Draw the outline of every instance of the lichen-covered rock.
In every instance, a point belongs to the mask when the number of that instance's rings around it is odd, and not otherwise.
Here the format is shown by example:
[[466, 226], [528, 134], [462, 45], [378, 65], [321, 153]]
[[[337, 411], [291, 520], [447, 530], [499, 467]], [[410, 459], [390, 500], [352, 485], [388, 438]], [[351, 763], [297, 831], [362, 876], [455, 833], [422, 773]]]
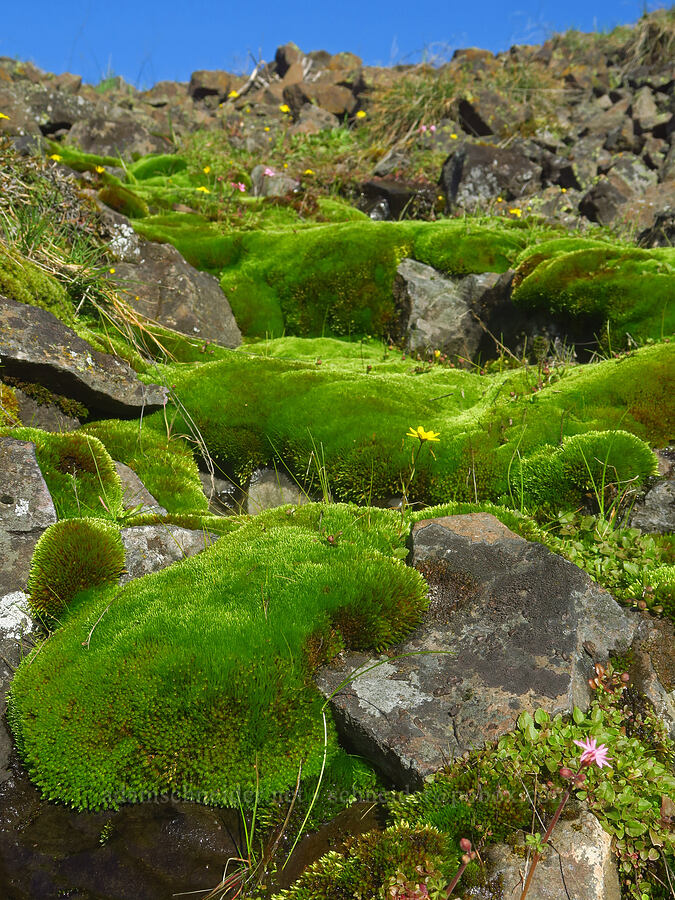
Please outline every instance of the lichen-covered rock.
[[0, 351], [4, 374], [26, 381], [45, 384], [51, 390], [74, 398], [91, 410], [103, 413], [110, 417], [136, 417], [142, 410], [148, 412], [164, 405], [166, 395], [165, 389], [157, 385], [146, 385], [140, 382], [128, 363], [110, 355], [96, 351], [48, 311], [11, 300], [0, 295]]
[[76, 122], [67, 134], [67, 142], [86, 152], [104, 156], [118, 156], [130, 160], [136, 155], [144, 155], [154, 153], [171, 153], [174, 147], [168, 140], [154, 135], [135, 117], [130, 115], [111, 121], [101, 114]]
[[[534, 873], [528, 894], [529, 900], [559, 900], [564, 897], [572, 897], [576, 900], [620, 900], [621, 894], [611, 835], [605, 832], [596, 817], [588, 810], [582, 808], [574, 818], [561, 820], [555, 828], [552, 842]], [[491, 880], [497, 880], [500, 890], [499, 896], [509, 900], [519, 897], [522, 891], [523, 876], [526, 871], [524, 855], [526, 851], [524, 834], [518, 833], [515, 850], [506, 844], [493, 845], [488, 850], [487, 877]]]
[[[513, 728], [519, 713], [542, 708], [550, 714], [570, 711], [573, 705], [586, 707], [589, 696], [587, 679], [592, 660], [606, 657], [614, 647], [628, 647], [639, 627], [639, 617], [625, 611], [580, 569], [541, 546], [518, 537], [490, 514], [473, 514], [419, 521], [411, 533], [411, 563], [427, 578], [432, 602], [421, 626], [388, 658], [345, 652], [317, 675], [317, 686], [330, 701], [338, 726], [348, 744], [372, 761], [399, 786], [419, 788], [425, 776], [441, 768], [447, 759], [496, 739]], [[358, 676], [358, 671], [380, 664]]]
[[217, 536], [172, 525], [149, 525], [131, 527], [122, 529], [121, 535], [125, 550], [125, 562], [126, 574], [119, 580], [123, 584], [131, 580], [167, 567], [173, 563], [197, 554], [216, 540]]
[[501, 196], [509, 201], [534, 193], [541, 184], [541, 168], [533, 163], [520, 149], [506, 149], [489, 145], [466, 143], [461, 144], [443, 165], [440, 182], [450, 206], [472, 211]]

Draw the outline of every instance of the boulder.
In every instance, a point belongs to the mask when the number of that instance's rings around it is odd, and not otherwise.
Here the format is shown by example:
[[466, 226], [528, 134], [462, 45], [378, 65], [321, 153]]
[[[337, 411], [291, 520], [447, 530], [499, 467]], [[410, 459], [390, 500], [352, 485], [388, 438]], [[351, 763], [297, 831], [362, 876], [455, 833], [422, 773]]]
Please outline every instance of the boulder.
[[161, 506], [148, 490], [135, 472], [125, 464], [118, 461], [113, 461], [122, 486], [123, 498], [123, 505], [125, 509], [132, 509], [140, 505], [139, 514], [150, 513], [165, 515], [168, 511]]
[[617, 218], [622, 208], [629, 198], [630, 192], [626, 190], [622, 192], [616, 185], [606, 178], [602, 178], [583, 196], [579, 203], [579, 212], [591, 221], [603, 225], [608, 225]]
[[160, 154], [173, 153], [175, 148], [169, 140], [153, 134], [133, 116], [127, 115], [116, 120], [110, 120], [100, 115], [75, 122], [66, 139], [69, 144], [75, 145], [85, 152], [105, 156], [118, 156], [130, 161], [134, 157], [153, 153]]
[[41, 132], [45, 137], [57, 136], [69, 131], [76, 122], [98, 115], [97, 106], [75, 92], [71, 92], [44, 87], [40, 85], [31, 85], [27, 84], [22, 91], [25, 103]]
[[254, 196], [272, 197], [283, 197], [299, 188], [299, 183], [294, 179], [289, 176], [282, 173], [275, 173], [268, 167], [261, 164], [254, 167], [251, 173], [252, 188]]
[[0, 110], [6, 118], [0, 118], [0, 136], [7, 135], [22, 137], [33, 136], [37, 138], [41, 133], [39, 127], [25, 101], [14, 85], [0, 83]]
[[505, 110], [505, 103], [503, 98], [491, 91], [482, 91], [477, 96], [465, 97], [459, 100], [457, 106], [457, 118], [463, 130], [468, 134], [478, 137], [493, 135], [498, 135], [507, 130], [509, 123], [503, 114]]
[[158, 385], [146, 385], [140, 381], [128, 363], [116, 357], [95, 350], [52, 314], [42, 308], [31, 306], [0, 296], [0, 356], [3, 366], [3, 374], [23, 381], [42, 384], [52, 391], [77, 400], [95, 414], [110, 417], [134, 418], [162, 407], [166, 401], [166, 389]]
[[435, 185], [383, 178], [377, 178], [360, 184], [361, 196], [358, 207], [370, 215], [376, 208], [387, 215], [379, 214], [370, 218], [399, 220], [403, 218], [419, 218], [428, 219], [437, 206], [438, 190]]
[[217, 536], [200, 530], [192, 530], [173, 525], [159, 525], [135, 526], [122, 529], [121, 535], [125, 550], [125, 573], [120, 580], [122, 584], [167, 567], [173, 563], [200, 553], [217, 539]]
[[300, 110], [296, 121], [288, 131], [292, 134], [314, 134], [324, 130], [330, 130], [339, 127], [339, 118], [332, 113], [317, 106], [309, 105], [305, 105]]
[[[78, 418], [67, 414], [55, 403], [46, 403], [41, 400], [29, 395], [22, 389], [15, 387], [14, 392], [18, 407], [19, 417], [21, 424], [42, 429], [47, 431], [60, 432], [66, 432], [73, 431], [80, 427], [81, 423]], [[27, 391], [29, 386], [24, 385]]]
[[635, 507], [630, 518], [630, 525], [650, 533], [675, 533], [675, 476], [667, 479], [659, 481], [647, 491], [643, 503]]
[[373, 657], [363, 652], [344, 652], [316, 675], [317, 686], [330, 701], [336, 722], [346, 744], [372, 761], [398, 787], [417, 789], [427, 775], [439, 770], [449, 759], [494, 740], [513, 728], [520, 713], [542, 708], [551, 715], [569, 712], [573, 705], [586, 707], [590, 697], [587, 681], [594, 660], [605, 659], [613, 649], [626, 650], [640, 630], [641, 618], [623, 609], [582, 570], [538, 544], [521, 539], [490, 514], [476, 513], [417, 522], [410, 536], [410, 561], [429, 582], [430, 606], [419, 628], [389, 656]]
[[638, 235], [637, 240], [638, 246], [646, 248], [661, 247], [670, 247], [675, 246], [675, 208], [657, 213], [654, 220], [653, 224], [646, 228]]
[[[143, 241], [138, 246], [139, 253], [135, 261], [119, 263], [108, 277], [123, 289], [125, 297], [131, 306], [144, 316], [181, 333], [232, 348], [241, 345], [241, 335], [226, 297], [217, 278], [190, 265], [173, 245]], [[128, 237], [129, 255], [133, 253], [131, 236]]]
[[297, 45], [293, 43], [288, 43], [277, 48], [275, 55], [275, 63], [278, 76], [283, 79], [291, 67], [302, 63], [305, 57], [303, 53]]
[[470, 358], [477, 352], [484, 332], [477, 318], [487, 323], [500, 307], [508, 303], [511, 274], [499, 275], [495, 273], [472, 275], [457, 279], [444, 276], [431, 267], [411, 259], [404, 259], [398, 266], [393, 288], [394, 297], [398, 313], [399, 329], [396, 338], [403, 337], [407, 350], [424, 352], [437, 349], [446, 355]]
[[299, 82], [286, 86], [283, 90], [283, 99], [289, 106], [296, 117], [305, 104], [314, 104], [340, 118], [350, 115], [356, 108], [357, 100], [349, 89], [340, 85], [329, 83], [316, 83]]
[[240, 512], [242, 504], [242, 492], [233, 482], [218, 475], [200, 471], [199, 475], [203, 491], [209, 503], [209, 511], [215, 515], [227, 515]]
[[308, 501], [307, 494], [283, 472], [267, 468], [256, 470], [252, 475], [246, 495], [246, 506], [245, 511], [250, 515], [256, 515], [266, 510], [287, 504], [302, 505]]
[[[574, 817], [561, 819], [553, 832], [551, 844], [535, 870], [528, 893], [529, 900], [557, 900], [567, 897], [577, 900], [620, 900], [621, 894], [615, 854], [612, 849], [612, 838], [603, 829], [596, 817], [587, 809], [581, 808]], [[522, 892], [523, 878], [527, 869], [525, 858], [531, 859], [531, 851], [528, 856], [524, 833], [520, 832], [515, 837], [514, 846], [499, 844], [490, 846], [487, 851], [487, 877], [497, 896], [510, 900], [517, 900]]]
[[541, 168], [535, 164], [518, 148], [505, 149], [494, 146], [462, 142], [443, 165], [440, 182], [450, 207], [459, 207], [468, 211], [476, 209], [501, 196], [508, 201], [533, 193], [541, 184]]
[[226, 98], [233, 85], [233, 80], [232, 75], [224, 71], [218, 70], [200, 70], [192, 73], [188, 87], [188, 94], [194, 100], [202, 100], [207, 97], [215, 97], [219, 100]]

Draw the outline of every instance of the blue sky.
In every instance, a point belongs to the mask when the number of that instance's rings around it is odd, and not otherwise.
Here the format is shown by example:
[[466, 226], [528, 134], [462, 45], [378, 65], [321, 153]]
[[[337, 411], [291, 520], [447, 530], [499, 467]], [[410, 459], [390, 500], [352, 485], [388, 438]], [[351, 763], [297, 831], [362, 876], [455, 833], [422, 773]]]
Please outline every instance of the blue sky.
[[73, 0], [57, 5], [51, 0], [28, 0], [6, 4], [0, 32], [0, 55], [31, 61], [49, 72], [73, 71], [94, 84], [112, 72], [143, 88], [163, 79], [187, 80], [192, 70], [218, 68], [238, 72], [251, 71], [251, 58], [272, 60], [276, 46], [292, 40], [304, 50], [353, 51], [369, 65], [419, 61], [424, 53], [447, 59], [457, 47], [476, 46], [499, 52], [516, 43], [540, 43], [553, 33], [571, 28], [586, 31], [602, 31], [637, 20], [645, 9], [649, 11], [671, 3], [634, 0], [518, 0], [509, 6], [494, 0], [376, 0], [338, 0], [332, 3], [267, 0], [227, 2], [196, 0], [117, 0], [113, 3], [96, 0]]

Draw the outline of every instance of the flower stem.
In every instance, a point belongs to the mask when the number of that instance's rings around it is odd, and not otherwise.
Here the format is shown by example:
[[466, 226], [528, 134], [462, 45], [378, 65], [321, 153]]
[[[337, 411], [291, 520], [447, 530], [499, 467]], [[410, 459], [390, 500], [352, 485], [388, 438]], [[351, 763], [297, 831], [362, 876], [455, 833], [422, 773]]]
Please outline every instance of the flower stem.
[[[546, 831], [540, 845], [545, 846], [548, 842], [551, 836], [553, 829], [557, 823], [564, 807], [571, 794], [575, 782], [571, 782], [562, 798], [560, 803]], [[528, 892], [534, 871], [541, 857], [540, 851], [535, 851], [532, 862], [519, 900], [524, 900]]]

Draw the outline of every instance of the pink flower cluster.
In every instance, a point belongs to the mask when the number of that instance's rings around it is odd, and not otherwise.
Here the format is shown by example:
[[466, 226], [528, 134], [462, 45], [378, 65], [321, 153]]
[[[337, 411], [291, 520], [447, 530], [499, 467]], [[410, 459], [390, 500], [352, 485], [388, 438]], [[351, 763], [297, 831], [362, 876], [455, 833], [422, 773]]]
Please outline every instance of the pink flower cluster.
[[244, 184], [240, 182], [239, 183], [235, 182], [230, 182], [232, 188], [240, 191], [241, 192], [245, 192], [246, 188]]
[[435, 133], [437, 129], [435, 124], [433, 124], [429, 126], [422, 124], [419, 128], [419, 132], [422, 134], [427, 132], [428, 131], [432, 133]]

